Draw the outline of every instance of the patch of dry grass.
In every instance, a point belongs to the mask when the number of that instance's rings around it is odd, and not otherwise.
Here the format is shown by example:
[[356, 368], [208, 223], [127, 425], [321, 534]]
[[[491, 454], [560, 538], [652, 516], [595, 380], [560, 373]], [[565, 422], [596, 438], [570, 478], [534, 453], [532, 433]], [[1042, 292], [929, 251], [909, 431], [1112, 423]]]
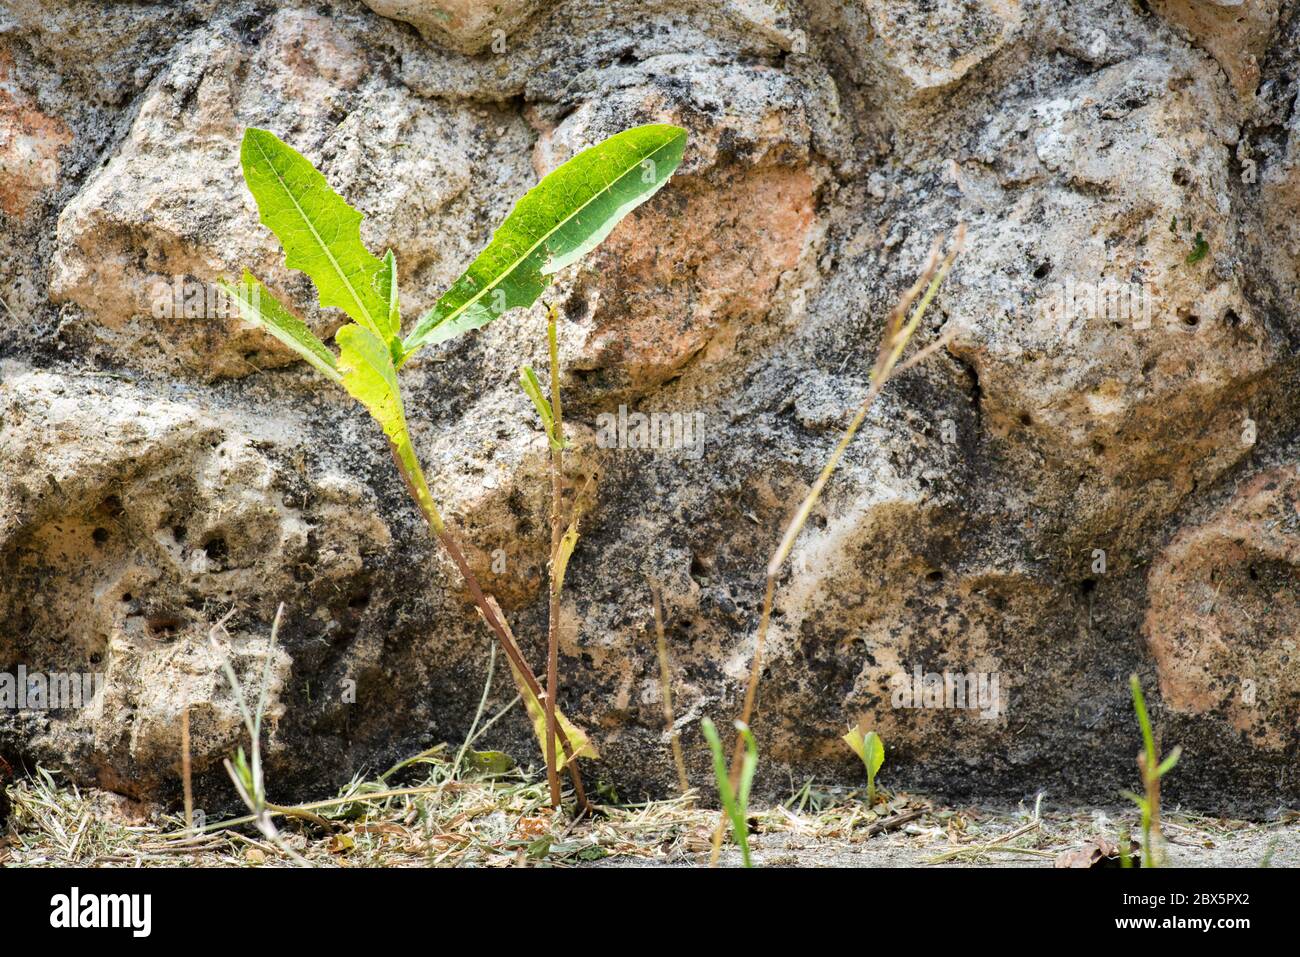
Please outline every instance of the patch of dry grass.
[[[567, 812], [551, 813], [546, 777], [518, 771], [499, 773], [456, 772], [447, 748], [434, 748], [380, 778], [352, 782], [336, 796], [276, 811], [285, 844], [312, 865], [334, 867], [706, 865], [717, 811], [700, 805], [694, 790], [672, 800], [603, 808], [600, 816], [576, 819]], [[1111, 837], [1137, 823], [1133, 813], [1090, 809], [1047, 814], [1036, 807], [948, 809], [902, 793], [870, 812], [858, 791], [818, 787], [810, 781], [785, 802], [756, 811], [750, 818], [755, 861], [760, 865], [1051, 865], [1057, 856], [1097, 834]], [[0, 866], [175, 866], [220, 867], [292, 866], [283, 851], [264, 841], [246, 817], [210, 824], [199, 834], [186, 833], [183, 815], [134, 804], [119, 796], [67, 785], [42, 769], [8, 789], [13, 806], [8, 832], [0, 842]], [[1219, 846], [1252, 839], [1248, 864], [1257, 864], [1277, 839], [1300, 848], [1300, 829], [1293, 820], [1259, 824], [1170, 812], [1167, 817], [1170, 839], [1180, 851], [1212, 857]], [[723, 865], [739, 863], [736, 850], [723, 854]], [[404, 776], [415, 783], [398, 787], [390, 778]]]

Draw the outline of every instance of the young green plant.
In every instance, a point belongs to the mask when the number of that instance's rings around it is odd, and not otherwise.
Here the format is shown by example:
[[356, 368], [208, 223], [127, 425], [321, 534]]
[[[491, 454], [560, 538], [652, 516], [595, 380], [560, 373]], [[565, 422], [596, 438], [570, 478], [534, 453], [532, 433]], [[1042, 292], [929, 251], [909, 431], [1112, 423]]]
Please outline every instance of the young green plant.
[[875, 731], [863, 732], [863, 725], [860, 723], [841, 737], [851, 750], [861, 759], [866, 769], [868, 780], [868, 808], [874, 807], [876, 800], [875, 777], [885, 761], [885, 751], [882, 739]]
[[734, 838], [741, 851], [743, 866], [747, 868], [753, 867], [748, 840], [748, 801], [752, 783], [758, 765], [758, 752], [753, 736], [745, 725], [736, 721], [736, 729], [745, 747], [738, 778], [734, 783], [728, 773], [722, 742], [712, 721], [704, 717], [701, 726], [711, 752], [717, 786], [725, 817], [730, 821]]
[[[900, 360], [927, 309], [964, 245], [965, 226], [959, 225], [948, 253], [941, 257], [945, 237], [940, 236], [933, 245], [922, 273], [889, 314], [869, 379], [867, 392], [840, 440], [786, 528], [779, 545], [767, 565], [764, 600], [739, 723], [748, 729], [751, 725], [763, 663], [764, 649], [772, 611], [777, 577], [822, 493], [875, 401], [891, 377], [914, 366], [948, 344], [958, 331], [955, 327], [905, 361]], [[734, 789], [741, 773], [745, 744], [744, 736], [738, 733], [731, 760], [731, 782]], [[712, 860], [716, 861], [720, 852], [723, 824], [721, 819], [714, 833]]]
[[1126, 791], [1122, 793], [1136, 804], [1140, 812], [1143, 837], [1143, 867], [1159, 867], [1163, 862], [1163, 853], [1159, 846], [1161, 841], [1160, 820], [1160, 781], [1177, 763], [1181, 754], [1181, 747], [1175, 747], [1161, 762], [1158, 758], [1154, 737], [1139, 678], [1135, 673], [1130, 678], [1130, 688], [1143, 739], [1143, 750], [1137, 755], [1137, 762], [1144, 786], [1144, 795]]
[[535, 721], [544, 692], [513, 639], [496, 603], [484, 592], [433, 497], [410, 438], [398, 372], [423, 346], [446, 341], [491, 322], [509, 309], [532, 306], [559, 270], [571, 265], [601, 242], [624, 216], [659, 190], [680, 164], [686, 141], [684, 129], [656, 123], [623, 131], [572, 157], [521, 198], [480, 254], [403, 338], [397, 260], [391, 249], [378, 259], [361, 243], [361, 215], [343, 200], [309, 161], [268, 131], [249, 128], [240, 147], [243, 172], [264, 224], [276, 235], [285, 251], [287, 267], [305, 272], [316, 285], [321, 308], [339, 308], [352, 320], [336, 332], [337, 356], [246, 270], [241, 283], [222, 283], [245, 320], [264, 329], [364, 406], [383, 430], [398, 471], [432, 534], [460, 573], [481, 616], [504, 650], [539, 737], [553, 779], [558, 769], [557, 751], [562, 751], [580, 803], [585, 804], [576, 758], [591, 753], [584, 737], [561, 716]]

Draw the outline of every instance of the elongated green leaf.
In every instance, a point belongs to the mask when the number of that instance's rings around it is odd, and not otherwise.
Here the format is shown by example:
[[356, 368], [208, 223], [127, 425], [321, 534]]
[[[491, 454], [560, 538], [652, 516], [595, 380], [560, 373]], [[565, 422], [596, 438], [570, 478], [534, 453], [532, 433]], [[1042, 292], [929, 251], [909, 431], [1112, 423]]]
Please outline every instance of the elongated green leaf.
[[748, 836], [748, 798], [758, 762], [757, 747], [751, 732], [741, 721], [734, 724], [745, 742], [738, 790], [733, 790], [723, 754], [723, 746], [715, 726], [709, 718], [701, 720], [701, 728], [712, 754], [716, 783], [723, 808], [732, 825], [733, 837], [741, 851], [743, 866], [747, 868], [752, 867]]
[[1181, 754], [1181, 746], [1176, 746], [1160, 764], [1156, 770], [1156, 777], [1162, 777], [1171, 770], [1177, 764]]
[[[563, 770], [570, 759], [562, 744], [565, 737], [573, 750], [573, 758], [599, 759], [600, 755], [583, 731], [576, 726], [556, 707], [555, 715], [558, 729], [563, 731], [564, 738], [557, 732], [555, 744], [557, 770]], [[510, 668], [518, 690], [523, 700], [543, 755], [547, 754], [546, 739], [547, 722], [544, 704], [533, 692], [511, 661]]]
[[339, 307], [355, 321], [387, 342], [389, 303], [379, 290], [377, 279], [385, 264], [370, 253], [359, 239], [362, 214], [346, 204], [308, 160], [268, 131], [251, 128], [246, 129], [241, 148], [241, 162], [247, 186], [258, 204], [261, 222], [275, 233], [286, 252], [286, 265], [307, 273], [318, 288], [321, 307]]
[[395, 342], [400, 333], [400, 313], [397, 266], [395, 255], [391, 249], [385, 254], [375, 280], [378, 293], [386, 305], [385, 313], [379, 324], [379, 331], [381, 338], [390, 343]]
[[417, 324], [404, 343], [404, 359], [423, 345], [443, 341], [492, 321], [508, 309], [532, 305], [551, 280], [551, 274], [578, 260], [605, 238], [626, 214], [657, 192], [681, 163], [687, 132], [676, 126], [655, 124], [628, 129], [577, 155], [548, 175], [519, 201], [485, 248], [464, 273]]
[[222, 279], [220, 286], [237, 306], [244, 320], [263, 329], [287, 346], [334, 382], [341, 383], [341, 377], [333, 354], [300, 319], [293, 315], [245, 269], [242, 282], [234, 285]]
[[520, 368], [520, 383], [523, 390], [532, 402], [542, 421], [543, 427], [552, 450], [558, 450], [564, 447], [557, 439], [555, 435], [553, 410], [543, 395], [537, 376], [530, 366], [523, 364]]

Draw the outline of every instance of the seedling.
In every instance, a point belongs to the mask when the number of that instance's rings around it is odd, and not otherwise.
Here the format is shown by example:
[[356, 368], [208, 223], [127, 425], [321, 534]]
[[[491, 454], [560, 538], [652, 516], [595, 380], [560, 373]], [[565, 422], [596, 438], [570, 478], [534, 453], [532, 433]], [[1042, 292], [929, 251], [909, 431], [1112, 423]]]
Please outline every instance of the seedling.
[[748, 840], [748, 800], [758, 761], [757, 747], [753, 736], [747, 727], [738, 721], [735, 726], [745, 748], [738, 781], [734, 785], [728, 773], [721, 740], [711, 719], [704, 718], [701, 723], [702, 730], [709, 745], [712, 756], [717, 787], [725, 816], [730, 820], [735, 841], [740, 848], [744, 868], [753, 867]]
[[868, 780], [868, 808], [873, 808], [876, 802], [875, 777], [885, 760], [885, 752], [882, 739], [875, 731], [863, 732], [863, 724], [859, 724], [841, 737], [851, 750], [861, 759], [866, 768]]
[[[586, 805], [575, 758], [595, 754], [583, 734], [554, 709], [553, 649], [548, 660], [548, 695], [518, 649], [496, 603], [483, 590], [432, 496], [409, 435], [398, 372], [420, 349], [483, 326], [510, 309], [532, 306], [557, 272], [574, 263], [601, 242], [627, 213], [657, 192], [680, 164], [686, 140], [685, 130], [669, 125], [646, 125], [621, 132], [568, 160], [522, 197], [477, 258], [403, 338], [396, 255], [390, 250], [378, 259], [360, 242], [361, 214], [349, 206], [307, 160], [267, 130], [247, 129], [240, 151], [244, 176], [264, 223], [282, 242], [288, 267], [305, 272], [316, 284], [321, 308], [341, 308], [352, 321], [336, 332], [337, 356], [246, 270], [240, 284], [222, 283], [246, 321], [263, 328], [362, 404], [376, 420], [386, 436], [397, 469], [432, 533], [460, 573], [480, 614], [502, 647], [538, 735], [553, 784], [563, 766], [570, 772], [579, 804]], [[555, 592], [556, 550], [552, 549], [552, 588]]]
[[1143, 867], [1159, 867], [1163, 862], [1163, 851], [1157, 845], [1161, 842], [1160, 821], [1160, 779], [1177, 764], [1181, 754], [1181, 747], [1175, 747], [1163, 760], [1159, 762], [1151, 725], [1138, 676], [1134, 673], [1130, 678], [1130, 686], [1135, 710], [1142, 733], [1144, 749], [1137, 756], [1138, 767], [1142, 777], [1145, 793], [1141, 795], [1126, 791], [1122, 793], [1136, 804], [1141, 814], [1141, 827], [1143, 834]]

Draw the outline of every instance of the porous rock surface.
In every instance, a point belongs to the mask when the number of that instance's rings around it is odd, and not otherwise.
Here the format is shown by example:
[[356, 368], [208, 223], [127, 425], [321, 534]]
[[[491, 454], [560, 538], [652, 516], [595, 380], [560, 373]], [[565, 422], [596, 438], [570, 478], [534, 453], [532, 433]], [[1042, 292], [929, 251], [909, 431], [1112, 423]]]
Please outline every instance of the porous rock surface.
[[[398, 253], [407, 317], [428, 307], [482, 246], [520, 193], [579, 149], [638, 122], [677, 122], [691, 133], [684, 164], [666, 188], [557, 282], [572, 487], [583, 491], [583, 536], [569, 568], [563, 605], [562, 706], [603, 752], [586, 776], [623, 797], [669, 794], [675, 783], [661, 708], [649, 581], [662, 585], [677, 717], [694, 785], [711, 786], [699, 719], [730, 720], [744, 691], [770, 551], [861, 398], [884, 316], [940, 234], [966, 224], [966, 250], [917, 338], [958, 330], [946, 349], [889, 385], [781, 573], [755, 725], [766, 794], [806, 779], [855, 784], [863, 768], [837, 738], [861, 717], [887, 741], [885, 783], [949, 796], [1107, 800], [1134, 783], [1137, 737], [1126, 677], [1142, 675], [1164, 744], [1185, 749], [1166, 795], [1208, 810], [1264, 810], [1299, 796], [1300, 421], [1295, 350], [1300, 333], [1300, 6], [1293, 0], [1085, 0], [664, 0], [135, 2], [5, 0], [0, 18], [0, 671], [103, 672], [105, 691], [92, 709], [0, 711], [0, 756], [140, 797], [176, 798], [184, 710], [202, 802], [230, 804], [219, 763], [240, 741], [240, 714], [220, 669], [223, 657], [252, 685], [270, 657], [268, 776], [275, 798], [312, 793], [467, 732], [486, 678], [490, 642], [455, 571], [429, 541], [372, 422], [349, 400], [203, 295], [215, 279], [251, 267], [324, 337], [342, 322], [282, 260], [241, 182], [237, 144], [246, 125], [270, 128], [308, 156], [362, 213], [365, 242]], [[543, 661], [549, 493], [546, 444], [515, 381], [519, 362], [544, 363], [541, 306], [424, 352], [404, 370], [415, 443], [469, 558], [539, 669]], [[598, 429], [618, 409], [699, 416], [703, 450], [611, 448]], [[897, 676], [920, 672], [996, 675], [1000, 700], [989, 710], [898, 707]], [[489, 743], [536, 764], [527, 722], [516, 712], [494, 727]], [[1087, 305], [1087, 289], [1133, 289], [1125, 311]], [[491, 704], [514, 695], [499, 669]], [[274, 649], [269, 627], [281, 602], [285, 621]]]

